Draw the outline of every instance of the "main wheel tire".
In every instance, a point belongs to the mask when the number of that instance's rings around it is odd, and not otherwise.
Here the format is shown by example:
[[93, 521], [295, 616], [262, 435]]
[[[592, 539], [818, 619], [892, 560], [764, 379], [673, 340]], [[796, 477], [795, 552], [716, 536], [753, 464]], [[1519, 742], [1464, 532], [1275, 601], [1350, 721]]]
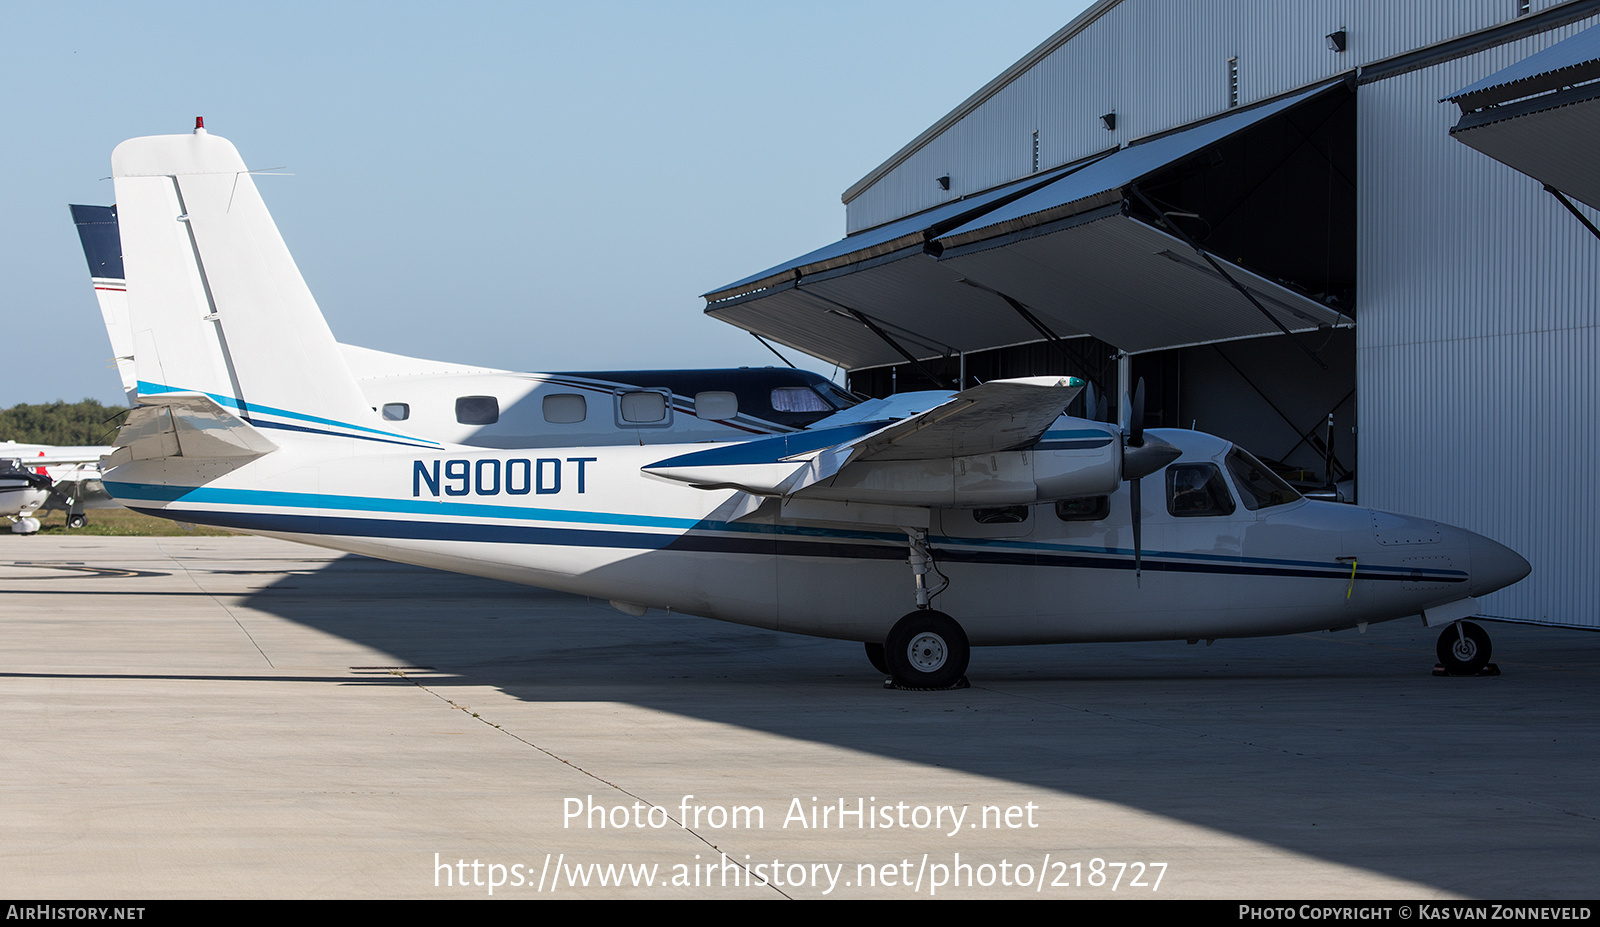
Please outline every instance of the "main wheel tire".
[[930, 610], [918, 610], [905, 616], [892, 627], [883, 645], [888, 671], [898, 685], [909, 688], [948, 688], [962, 678], [968, 666], [970, 655], [968, 639], [958, 622], [944, 613]]
[[870, 663], [878, 672], [889, 675], [890, 671], [885, 656], [885, 649], [882, 643], [864, 642], [866, 656]]
[[66, 522], [66, 526], [71, 529], [82, 528], [88, 524], [86, 516], [81, 514], [68, 514]]
[[1463, 620], [1459, 625], [1459, 632], [1456, 623], [1446, 627], [1439, 637], [1436, 648], [1436, 653], [1441, 664], [1449, 675], [1474, 675], [1486, 667], [1490, 659], [1492, 649], [1489, 636], [1479, 625]]

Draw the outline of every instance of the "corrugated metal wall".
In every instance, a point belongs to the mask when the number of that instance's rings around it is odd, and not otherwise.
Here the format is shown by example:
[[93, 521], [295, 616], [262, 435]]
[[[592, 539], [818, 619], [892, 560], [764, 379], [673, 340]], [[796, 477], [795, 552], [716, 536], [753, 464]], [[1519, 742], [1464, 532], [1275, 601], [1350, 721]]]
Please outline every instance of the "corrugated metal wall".
[[[1039, 131], [1042, 170], [1075, 161], [1113, 146], [1222, 113], [1228, 107], [1228, 58], [1239, 57], [1241, 106], [1350, 71], [1355, 67], [1513, 19], [1517, 0], [1444, 0], [1428, 3], [1395, 3], [1382, 0], [1329, 0], [1325, 2], [1125, 0], [853, 199], [847, 210], [847, 230], [858, 231], [1031, 174], [1034, 131]], [[1342, 28], [1350, 35], [1346, 53], [1328, 51], [1325, 35]], [[1117, 130], [1105, 130], [1099, 116], [1116, 111]], [[951, 190], [941, 191], [935, 178], [949, 175]]]
[[[1362, 503], [1433, 517], [1480, 532], [1515, 547], [1533, 563], [1533, 576], [1485, 602], [1487, 614], [1600, 628], [1600, 507], [1586, 485], [1600, 448], [1600, 388], [1593, 377], [1600, 358], [1600, 244], [1532, 180], [1452, 140], [1447, 133], [1459, 113], [1440, 97], [1596, 23], [1591, 19], [1439, 65], [1362, 85], [1358, 91], [1359, 190], [1358, 385]], [[1314, 3], [1125, 0], [857, 196], [847, 214], [850, 230], [868, 227], [1026, 175], [1032, 169], [1032, 132], [1039, 131], [1043, 168], [1082, 158], [1109, 146], [1214, 115], [1227, 108], [1227, 57], [1240, 58], [1240, 103], [1245, 105], [1369, 63], [1515, 19], [1517, 0], [1450, 0], [1405, 4], [1368, 0]], [[1349, 51], [1328, 52], [1323, 36], [1341, 27], [1349, 33]], [[1105, 131], [1098, 116], [1116, 110], [1117, 132]], [[949, 174], [950, 192], [939, 191], [934, 178]], [[1533, 13], [1561, 3], [1533, 0]]]
[[1360, 496], [1364, 504], [1427, 515], [1477, 531], [1516, 548], [1534, 565], [1531, 577], [1486, 601], [1486, 614], [1600, 627], [1600, 506], [1590, 488], [1588, 462], [1600, 456], [1600, 395], [1593, 371], [1600, 354], [1600, 243], [1533, 180], [1451, 139], [1447, 134], [1460, 112], [1438, 98], [1594, 24], [1591, 20], [1489, 51], [1360, 87], [1358, 99], [1359, 188], [1358, 393], [1362, 449]]

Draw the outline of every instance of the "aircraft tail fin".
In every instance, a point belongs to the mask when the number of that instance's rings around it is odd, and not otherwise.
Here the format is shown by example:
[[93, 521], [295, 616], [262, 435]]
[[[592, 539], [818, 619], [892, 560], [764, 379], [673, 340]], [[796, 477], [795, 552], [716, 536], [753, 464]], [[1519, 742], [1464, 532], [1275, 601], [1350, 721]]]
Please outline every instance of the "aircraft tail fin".
[[146, 403], [170, 393], [204, 395], [251, 427], [381, 439], [401, 437], [379, 429], [382, 423], [365, 400], [236, 148], [198, 127], [193, 134], [134, 138], [119, 145], [112, 154], [122, 261], [126, 273], [128, 308], [138, 398]]
[[116, 206], [70, 205], [70, 210], [79, 234], [99, 306], [111, 343], [115, 361], [129, 405], [136, 405], [137, 379], [133, 359], [133, 340], [129, 322], [126, 287]]

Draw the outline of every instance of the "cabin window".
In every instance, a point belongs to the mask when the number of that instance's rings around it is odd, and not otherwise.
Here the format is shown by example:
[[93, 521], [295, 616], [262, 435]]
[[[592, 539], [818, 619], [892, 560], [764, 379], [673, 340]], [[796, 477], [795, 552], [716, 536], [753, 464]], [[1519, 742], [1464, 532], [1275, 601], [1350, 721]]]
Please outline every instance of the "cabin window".
[[771, 390], [771, 404], [775, 412], [830, 412], [834, 409], [819, 395], [808, 387], [781, 387]]
[[408, 419], [410, 411], [408, 403], [387, 403], [382, 406], [381, 414], [383, 419], [387, 421], [404, 421]]
[[699, 419], [711, 421], [721, 421], [734, 418], [738, 413], [738, 399], [735, 393], [727, 391], [703, 391], [696, 394], [694, 398], [695, 414]]
[[859, 399], [841, 390], [830, 382], [825, 381], [817, 384], [815, 388], [834, 409], [846, 409], [860, 402]]
[[1007, 506], [1005, 507], [979, 508], [973, 510], [973, 518], [976, 523], [982, 525], [1020, 524], [1027, 521], [1030, 509], [1026, 506]]
[[577, 394], [552, 394], [544, 397], [542, 401], [543, 416], [547, 423], [566, 424], [584, 422], [587, 413], [585, 396]]
[[1298, 500], [1301, 496], [1293, 487], [1251, 455], [1239, 448], [1234, 448], [1225, 459], [1226, 465], [1233, 478], [1242, 500], [1247, 509], [1252, 510], [1284, 504]]
[[665, 393], [656, 391], [632, 391], [620, 393], [618, 409], [621, 422], [629, 424], [666, 424], [668, 412]]
[[1055, 511], [1058, 518], [1063, 521], [1098, 521], [1108, 517], [1110, 509], [1108, 496], [1094, 496], [1062, 500], [1055, 502]]
[[496, 423], [500, 417], [497, 397], [487, 396], [467, 396], [458, 398], [455, 403], [456, 419], [459, 423], [469, 425], [487, 425]]
[[1232, 514], [1236, 507], [1218, 468], [1212, 464], [1171, 465], [1167, 470], [1168, 512], [1175, 517], [1196, 517]]

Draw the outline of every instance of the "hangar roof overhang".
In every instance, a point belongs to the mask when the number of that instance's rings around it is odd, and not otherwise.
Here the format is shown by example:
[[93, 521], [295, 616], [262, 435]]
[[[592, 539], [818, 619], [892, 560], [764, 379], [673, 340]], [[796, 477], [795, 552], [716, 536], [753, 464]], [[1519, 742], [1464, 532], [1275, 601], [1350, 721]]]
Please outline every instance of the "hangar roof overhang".
[[[1175, 204], [1163, 210], [1144, 196], [1139, 185], [1182, 184], [1223, 160], [1221, 145], [1277, 120], [1314, 113], [1319, 123], [1353, 97], [1342, 81], [1301, 92], [1139, 143], [860, 233], [706, 294], [707, 314], [850, 369], [1090, 334], [1131, 353], [1351, 323], [1349, 312], [1234, 261], [1198, 252], [1177, 219], [1198, 216]], [[1277, 131], [1291, 139], [1283, 148], [1319, 148], [1311, 139], [1318, 128], [1295, 125]], [[1255, 157], [1270, 164], [1256, 174], [1280, 169], [1293, 155], [1272, 151]], [[1263, 185], [1260, 175], [1250, 177], [1251, 192]]]
[[1600, 209], [1600, 173], [1594, 166], [1594, 152], [1600, 149], [1600, 25], [1571, 37], [1442, 99], [1457, 103], [1463, 115], [1450, 131], [1453, 138], [1595, 208]]

